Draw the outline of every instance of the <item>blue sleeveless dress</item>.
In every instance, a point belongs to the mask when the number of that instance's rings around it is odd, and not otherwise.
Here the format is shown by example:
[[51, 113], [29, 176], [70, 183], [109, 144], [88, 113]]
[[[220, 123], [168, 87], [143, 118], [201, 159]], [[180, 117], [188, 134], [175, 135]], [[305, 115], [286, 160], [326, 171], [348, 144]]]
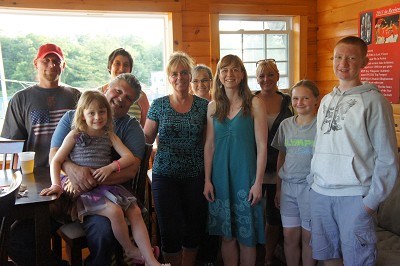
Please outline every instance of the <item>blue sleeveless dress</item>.
[[265, 244], [263, 209], [261, 202], [254, 206], [247, 200], [251, 186], [254, 184], [256, 176], [256, 161], [257, 155], [255, 138], [254, 133], [254, 121], [251, 115], [244, 116], [241, 109], [238, 114], [232, 119], [226, 118], [222, 123], [215, 119], [213, 120], [215, 149], [213, 158], [212, 173], [212, 182], [214, 187], [215, 201], [209, 204], [209, 218], [208, 227], [210, 235], [220, 235], [228, 238], [236, 238], [242, 244], [246, 246], [253, 247], [258, 243]]

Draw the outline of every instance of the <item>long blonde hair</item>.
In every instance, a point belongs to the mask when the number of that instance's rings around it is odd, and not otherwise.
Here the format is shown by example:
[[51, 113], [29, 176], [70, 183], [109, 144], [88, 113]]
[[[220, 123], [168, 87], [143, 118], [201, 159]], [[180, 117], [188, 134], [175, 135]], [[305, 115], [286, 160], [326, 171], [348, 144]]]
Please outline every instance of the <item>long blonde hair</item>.
[[105, 131], [113, 131], [113, 126], [112, 111], [109, 103], [105, 96], [100, 92], [96, 90], [88, 90], [83, 93], [80, 97], [79, 102], [78, 100], [76, 111], [73, 120], [72, 124], [72, 128], [80, 132], [85, 132], [88, 126], [87, 126], [86, 122], [82, 119], [84, 115], [84, 110], [88, 108], [92, 102], [96, 102], [99, 108], [107, 108], [107, 122], [105, 127]]
[[230, 65], [240, 68], [244, 75], [239, 85], [239, 89], [238, 94], [242, 101], [242, 105], [243, 115], [251, 115], [251, 102], [253, 96], [250, 89], [248, 85], [248, 78], [246, 70], [242, 61], [239, 57], [235, 55], [230, 54], [225, 56], [219, 61], [214, 78], [212, 88], [213, 98], [216, 104], [216, 110], [213, 115], [220, 121], [222, 121], [228, 116], [230, 108], [230, 102], [226, 94], [224, 86], [221, 82], [219, 77], [221, 69]]

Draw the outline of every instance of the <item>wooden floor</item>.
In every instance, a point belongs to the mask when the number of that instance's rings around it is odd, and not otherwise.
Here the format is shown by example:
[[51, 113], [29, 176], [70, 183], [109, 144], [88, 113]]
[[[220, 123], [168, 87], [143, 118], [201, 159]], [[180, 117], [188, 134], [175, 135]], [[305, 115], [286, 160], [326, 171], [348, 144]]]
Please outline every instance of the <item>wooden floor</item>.
[[[264, 266], [264, 261], [265, 251], [264, 246], [260, 245], [258, 246], [257, 247], [257, 257], [256, 266]], [[62, 250], [62, 254], [63, 260], [69, 261], [65, 251], [65, 243], [63, 243]], [[277, 259], [276, 259], [273, 265], [271, 266], [285, 266], [286, 264]], [[85, 258], [89, 255], [89, 251], [87, 248], [82, 251], [83, 257], [84, 258]], [[223, 263], [221, 258], [220, 257], [217, 263], [217, 266], [223, 266]], [[204, 266], [200, 263], [197, 263], [196, 266]]]

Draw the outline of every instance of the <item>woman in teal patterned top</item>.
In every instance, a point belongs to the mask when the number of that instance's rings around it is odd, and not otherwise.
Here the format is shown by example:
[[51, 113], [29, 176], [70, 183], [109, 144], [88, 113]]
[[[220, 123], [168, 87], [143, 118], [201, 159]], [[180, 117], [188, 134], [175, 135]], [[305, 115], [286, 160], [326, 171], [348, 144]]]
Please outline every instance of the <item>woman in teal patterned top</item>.
[[204, 154], [205, 160], [205, 177], [204, 194], [209, 202], [209, 219], [208, 226], [210, 235], [222, 235], [222, 243], [221, 250], [224, 265], [243, 265], [254, 266], [256, 261], [256, 243], [265, 244], [264, 230], [263, 209], [261, 202], [262, 195], [261, 191], [267, 156], [267, 127], [265, 107], [261, 99], [252, 95], [247, 83], [247, 74], [241, 59], [234, 55], [226, 55], [218, 64], [216, 74], [213, 84], [213, 101], [208, 105], [207, 120], [207, 135]]
[[199, 244], [205, 228], [207, 212], [207, 203], [202, 194], [204, 185], [204, 139], [206, 128], [206, 117], [208, 101], [189, 93], [190, 82], [192, 77], [193, 61], [186, 53], [176, 52], [170, 58], [167, 67], [168, 80], [172, 86], [172, 94], [154, 100], [149, 110], [144, 129], [147, 143], [153, 143], [158, 133], [158, 148], [152, 170], [152, 188], [160, 231], [163, 255], [165, 260], [173, 265], [194, 265]]

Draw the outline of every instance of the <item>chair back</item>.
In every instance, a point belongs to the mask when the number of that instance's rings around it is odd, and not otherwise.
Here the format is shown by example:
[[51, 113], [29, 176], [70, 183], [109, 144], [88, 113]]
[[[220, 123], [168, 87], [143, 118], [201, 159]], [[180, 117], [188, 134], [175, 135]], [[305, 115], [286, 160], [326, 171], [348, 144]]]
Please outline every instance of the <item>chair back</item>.
[[22, 176], [18, 171], [15, 177], [17, 178], [13, 178], [12, 182], [9, 187], [4, 193], [0, 192], [0, 220], [1, 224], [0, 231], [0, 265], [7, 265], [7, 260], [6, 245], [9, 233], [11, 222], [7, 217], [7, 215], [13, 207], [15, 203], [17, 196], [22, 180]]
[[138, 172], [137, 175], [133, 181], [132, 188], [135, 195], [139, 202], [144, 203], [146, 198], [146, 190], [147, 176], [147, 172], [149, 165], [149, 160], [152, 153], [153, 144], [147, 144], [146, 142], [145, 146], [145, 150], [143, 158], [141, 161], [140, 167]]
[[0, 217], [4, 217], [10, 210], [14, 205], [22, 180], [22, 175], [18, 173], [17, 173], [13, 179], [10, 185], [5, 192], [0, 192]]
[[23, 151], [24, 141], [22, 140], [13, 140], [0, 138], [0, 156], [2, 163], [1, 162], [2, 168], [0, 169], [5, 170], [7, 167], [7, 155], [10, 155], [10, 161], [9, 168], [12, 169], [17, 169], [19, 168], [18, 153]]

